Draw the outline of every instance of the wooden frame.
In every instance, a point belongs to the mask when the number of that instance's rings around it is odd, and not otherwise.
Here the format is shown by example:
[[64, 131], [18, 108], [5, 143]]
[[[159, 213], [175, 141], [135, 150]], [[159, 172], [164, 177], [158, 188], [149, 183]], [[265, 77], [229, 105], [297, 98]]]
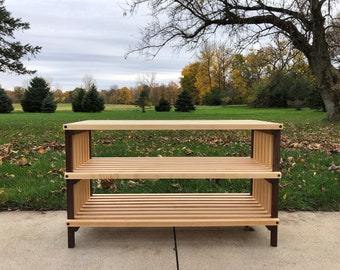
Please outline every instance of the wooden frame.
[[[79, 227], [170, 227], [209, 226], [250, 226], [265, 225], [271, 232], [271, 246], [277, 246], [278, 204], [279, 178], [281, 178], [280, 165], [280, 134], [283, 124], [252, 120], [141, 120], [137, 121], [103, 120], [88, 120], [64, 125], [66, 148], [66, 169], [65, 178], [67, 182], [67, 209], [68, 247], [72, 249], [75, 245], [75, 233]], [[93, 158], [91, 154], [91, 130], [234, 130], [251, 130], [252, 153], [250, 157], [128, 157]], [[203, 178], [219, 178], [226, 179], [247, 178], [252, 179], [252, 185], [250, 193], [234, 194], [206, 194], [202, 193], [188, 194], [112, 194], [106, 195], [92, 194], [91, 179], [164, 179], [166, 178], [196, 179]]]

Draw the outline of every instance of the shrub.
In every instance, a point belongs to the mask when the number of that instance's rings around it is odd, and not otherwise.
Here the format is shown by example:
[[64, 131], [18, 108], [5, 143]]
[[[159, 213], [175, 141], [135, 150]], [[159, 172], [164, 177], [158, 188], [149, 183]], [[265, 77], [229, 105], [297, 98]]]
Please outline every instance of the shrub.
[[[314, 102], [318, 99], [313, 93], [315, 92], [315, 84], [312, 77], [309, 74], [293, 72], [281, 72], [276, 73], [270, 77], [264, 79], [254, 86], [252, 99], [250, 103], [251, 107], [293, 107], [297, 109], [300, 109], [305, 106]], [[321, 99], [319, 94], [319, 96], [319, 102]]]
[[155, 106], [155, 110], [158, 112], [170, 111], [171, 109], [171, 107], [170, 102], [163, 97], [162, 97], [159, 102], [159, 104]]
[[217, 88], [213, 88], [212, 91], [206, 94], [205, 95], [203, 98], [203, 104], [213, 106], [221, 105], [223, 101], [223, 94], [221, 90]]

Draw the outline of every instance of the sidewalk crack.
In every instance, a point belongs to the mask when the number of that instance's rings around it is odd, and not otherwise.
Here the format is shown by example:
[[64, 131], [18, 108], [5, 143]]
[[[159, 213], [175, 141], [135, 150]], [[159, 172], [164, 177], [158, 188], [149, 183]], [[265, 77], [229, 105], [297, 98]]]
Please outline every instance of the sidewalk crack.
[[174, 243], [174, 248], [176, 260], [177, 270], [181, 269], [179, 267], [178, 251], [177, 244], [176, 232], [176, 229], [177, 228], [173, 227]]

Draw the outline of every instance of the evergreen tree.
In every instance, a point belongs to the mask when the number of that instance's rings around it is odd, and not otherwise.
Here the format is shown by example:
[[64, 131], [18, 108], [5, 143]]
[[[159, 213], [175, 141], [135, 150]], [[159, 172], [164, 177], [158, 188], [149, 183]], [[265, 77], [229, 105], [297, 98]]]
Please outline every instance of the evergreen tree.
[[139, 98], [137, 99], [137, 103], [142, 110], [142, 112], [144, 112], [146, 111], [145, 108], [148, 104], [149, 102], [149, 96], [150, 90], [148, 86], [147, 85], [143, 85], [140, 94]]
[[53, 97], [52, 93], [49, 93], [43, 101], [41, 109], [42, 112], [48, 113], [52, 113], [56, 111], [57, 106], [53, 98]]
[[100, 96], [95, 85], [93, 84], [92, 84], [89, 90], [85, 95], [82, 102], [82, 108], [84, 112], [100, 112], [104, 110], [105, 109], [104, 102], [103, 98]]
[[0, 87], [0, 113], [9, 113], [14, 110], [14, 108], [12, 104], [12, 100], [9, 98], [4, 89]]
[[189, 112], [196, 109], [194, 105], [193, 100], [189, 92], [185, 89], [178, 95], [178, 96], [174, 106], [176, 112]]
[[7, 10], [5, 5], [4, 0], [0, 0], [0, 49], [0, 72], [13, 72], [19, 74], [32, 74], [36, 71], [27, 69], [23, 64], [22, 59], [30, 58], [31, 56], [35, 57], [36, 54], [40, 52], [41, 48], [40, 46], [34, 46], [30, 44], [24, 44], [17, 40], [13, 34], [29, 29], [30, 27], [29, 23], [23, 21], [19, 18], [12, 17], [11, 13]]
[[165, 111], [170, 111], [171, 109], [170, 102], [163, 97], [162, 97], [159, 102], [159, 104], [155, 106], [155, 110], [158, 112]]
[[47, 83], [43, 78], [39, 77], [34, 77], [30, 82], [30, 84], [27, 90], [25, 91], [23, 99], [21, 102], [22, 107], [24, 112], [41, 112], [41, 109], [43, 101], [46, 98], [50, 91], [50, 89]]
[[84, 97], [86, 93], [85, 89], [81, 88], [77, 88], [73, 91], [75, 92], [75, 96], [72, 102], [72, 110], [75, 112], [83, 112], [82, 102], [83, 102]]

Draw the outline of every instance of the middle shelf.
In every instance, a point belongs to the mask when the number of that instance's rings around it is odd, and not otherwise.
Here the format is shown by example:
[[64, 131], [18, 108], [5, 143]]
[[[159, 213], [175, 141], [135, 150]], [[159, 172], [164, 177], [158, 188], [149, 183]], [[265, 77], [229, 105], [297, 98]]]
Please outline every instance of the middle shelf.
[[250, 178], [280, 179], [281, 175], [280, 171], [275, 171], [263, 165], [254, 159], [249, 157], [101, 157], [89, 159], [78, 166], [72, 171], [65, 174], [66, 179], [166, 179], [171, 178], [188, 179], [219, 178], [223, 179]]

